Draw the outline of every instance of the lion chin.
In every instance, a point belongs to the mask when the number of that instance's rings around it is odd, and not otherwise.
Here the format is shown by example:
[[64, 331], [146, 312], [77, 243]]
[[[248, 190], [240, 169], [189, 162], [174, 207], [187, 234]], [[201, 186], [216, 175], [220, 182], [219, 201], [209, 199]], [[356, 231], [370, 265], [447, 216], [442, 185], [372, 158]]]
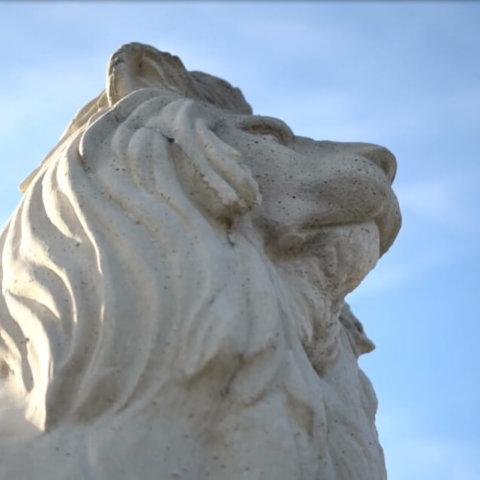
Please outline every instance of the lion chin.
[[391, 245], [400, 227], [399, 207], [390, 185], [395, 175], [395, 157], [385, 149], [371, 144], [316, 141], [297, 136], [279, 119], [254, 115], [240, 91], [221, 79], [199, 72], [188, 72], [178, 58], [141, 44], [127, 44], [114, 53], [109, 64], [106, 90], [80, 110], [46, 160], [20, 185], [24, 195], [1, 235], [0, 358], [0, 480], [14, 478], [63, 479], [266, 479], [379, 480], [387, 477], [375, 426], [376, 398], [369, 381], [357, 365], [358, 356], [375, 348], [344, 301]]

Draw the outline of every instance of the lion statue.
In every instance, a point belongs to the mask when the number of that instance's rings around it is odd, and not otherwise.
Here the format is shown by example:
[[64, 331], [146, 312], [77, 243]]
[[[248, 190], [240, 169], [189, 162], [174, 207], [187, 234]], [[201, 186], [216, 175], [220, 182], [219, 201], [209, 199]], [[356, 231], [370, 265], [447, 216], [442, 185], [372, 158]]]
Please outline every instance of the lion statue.
[[399, 206], [390, 186], [395, 174], [395, 159], [389, 151], [373, 144], [318, 141], [294, 135], [286, 124], [275, 118], [255, 115], [239, 90], [217, 77], [186, 70], [179, 58], [135, 42], [115, 51], [108, 66], [106, 90], [80, 110], [42, 164], [21, 185], [24, 196], [1, 234], [0, 361], [0, 479], [159, 480], [380, 480], [386, 478], [383, 454], [375, 427], [376, 398], [370, 383], [357, 364], [358, 356], [374, 348], [343, 298], [356, 287], [394, 241], [400, 225]]

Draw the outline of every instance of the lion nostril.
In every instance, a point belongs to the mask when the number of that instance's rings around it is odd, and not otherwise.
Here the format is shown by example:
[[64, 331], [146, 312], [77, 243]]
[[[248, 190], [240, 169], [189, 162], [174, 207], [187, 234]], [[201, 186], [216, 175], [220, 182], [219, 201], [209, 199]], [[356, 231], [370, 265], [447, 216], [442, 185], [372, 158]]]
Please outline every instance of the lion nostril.
[[362, 152], [362, 156], [363, 156], [377, 165], [384, 171], [388, 179], [393, 182], [396, 172], [396, 168], [397, 164], [394, 155], [387, 149], [383, 147], [377, 146], [373, 146]]

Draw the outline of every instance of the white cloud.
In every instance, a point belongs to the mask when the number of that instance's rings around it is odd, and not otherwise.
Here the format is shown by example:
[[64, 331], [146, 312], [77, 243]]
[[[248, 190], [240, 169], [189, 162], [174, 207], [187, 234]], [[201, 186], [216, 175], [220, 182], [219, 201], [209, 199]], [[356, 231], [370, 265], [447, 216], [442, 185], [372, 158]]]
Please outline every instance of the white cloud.
[[27, 124], [30, 129], [32, 120], [38, 117], [37, 125], [42, 125], [44, 121], [52, 122], [48, 119], [55, 118], [61, 114], [67, 114], [71, 116], [86, 103], [103, 89], [103, 71], [96, 72], [86, 66], [82, 67], [82, 63], [76, 63], [74, 67], [68, 63], [59, 64], [52, 66], [45, 65], [43, 69], [31, 68], [24, 68], [16, 72], [15, 76], [7, 80], [2, 80], [2, 92], [0, 96], [0, 104], [2, 108], [2, 114], [0, 118], [0, 127], [2, 137], [6, 136], [6, 132], [21, 132]]
[[[282, 4], [283, 16], [279, 16], [267, 18], [263, 15], [259, 18], [248, 18], [248, 22], [244, 20], [238, 28], [244, 36], [250, 39], [254, 38], [264, 48], [280, 52], [284, 55], [288, 54], [291, 60], [306, 59], [310, 62], [315, 62], [332, 60], [350, 47], [351, 41], [359, 31], [353, 31], [340, 22], [324, 23], [321, 30], [314, 22], [305, 21], [305, 16], [309, 16], [308, 9], [302, 16], [298, 16], [298, 7], [295, 7], [288, 15], [288, 6]], [[319, 16], [319, 11], [310, 13], [314, 16]], [[323, 11], [323, 16], [327, 13]]]
[[479, 228], [478, 205], [472, 198], [477, 195], [478, 185], [480, 178], [480, 170], [473, 171], [453, 172], [449, 177], [437, 178], [429, 178], [410, 183], [397, 185], [396, 190], [403, 211], [407, 214], [412, 214], [430, 221], [438, 225], [447, 226], [454, 229], [461, 228], [468, 230]]
[[385, 446], [388, 450], [390, 459], [389, 464], [390, 480], [405, 480], [415, 478], [426, 480], [478, 480], [480, 473], [480, 463], [477, 459], [480, 448], [480, 443], [474, 444], [463, 441], [457, 441], [438, 437], [409, 435], [392, 442]]
[[417, 253], [409, 256], [390, 256], [385, 262], [381, 260], [373, 272], [371, 272], [356, 290], [352, 292], [351, 297], [356, 299], [368, 297], [375, 297], [382, 293], [398, 288], [403, 285], [411, 286], [415, 282], [420, 280], [426, 275], [436, 268], [448, 266], [455, 257], [454, 252], [443, 250], [434, 250], [426, 251], [420, 249]]
[[462, 259], [468, 258], [478, 252], [478, 242], [475, 240], [480, 232], [480, 218], [478, 214], [478, 185], [480, 181], [480, 170], [454, 172], [448, 177], [428, 178], [398, 185], [395, 190], [399, 199], [403, 218], [403, 226], [396, 244], [384, 259], [381, 259], [376, 267], [352, 294], [353, 298], [369, 298], [405, 286], [411, 287], [415, 283], [422, 281], [433, 272], [453, 268]]
[[480, 441], [471, 441], [431, 434], [423, 429], [421, 419], [417, 419], [418, 412], [407, 412], [398, 408], [388, 416], [380, 412], [377, 418], [377, 424], [380, 434], [381, 442], [385, 451], [389, 480], [409, 480], [413, 479], [430, 480], [478, 480], [480, 476], [480, 458], [478, 454], [480, 450]]

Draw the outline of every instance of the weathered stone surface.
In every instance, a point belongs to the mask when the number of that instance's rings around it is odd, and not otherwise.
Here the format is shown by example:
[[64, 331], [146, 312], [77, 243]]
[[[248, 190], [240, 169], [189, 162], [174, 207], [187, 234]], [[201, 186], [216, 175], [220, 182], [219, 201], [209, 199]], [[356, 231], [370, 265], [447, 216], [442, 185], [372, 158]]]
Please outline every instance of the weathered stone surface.
[[53, 151], [23, 183], [24, 197], [1, 235], [0, 358], [1, 391], [0, 434], [0, 479], [125, 479], [378, 480], [386, 478], [383, 455], [374, 424], [376, 401], [371, 385], [357, 364], [358, 356], [374, 348], [344, 301], [393, 242], [400, 224], [399, 207], [390, 186], [395, 173], [395, 158], [384, 148], [371, 144], [318, 141], [296, 136], [281, 120], [254, 115], [239, 90], [211, 75], [187, 71], [178, 58], [137, 43], [117, 50], [110, 61], [106, 90], [78, 113]]

